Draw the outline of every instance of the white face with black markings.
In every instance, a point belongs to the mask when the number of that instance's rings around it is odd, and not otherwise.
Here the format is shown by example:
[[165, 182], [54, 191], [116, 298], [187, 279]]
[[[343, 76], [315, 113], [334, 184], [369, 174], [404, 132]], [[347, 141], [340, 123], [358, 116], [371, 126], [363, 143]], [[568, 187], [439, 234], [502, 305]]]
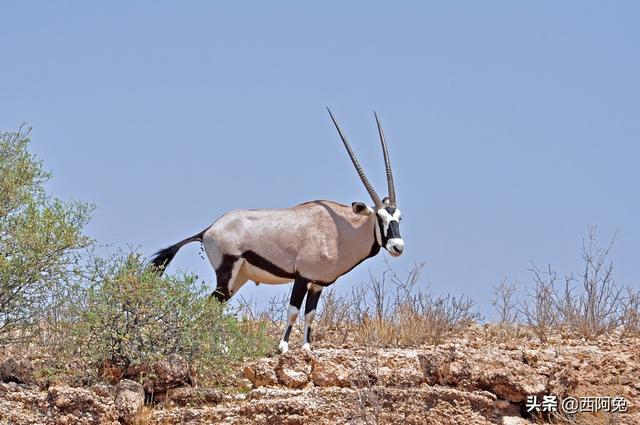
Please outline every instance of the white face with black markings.
[[368, 206], [361, 202], [353, 202], [352, 207], [355, 214], [367, 216], [375, 214], [377, 226], [375, 227], [376, 239], [380, 246], [384, 248], [393, 256], [400, 256], [404, 250], [404, 242], [401, 237], [399, 228], [399, 224], [402, 219], [401, 211], [397, 208], [386, 203], [387, 199], [386, 197], [384, 207], [375, 209]]
[[380, 240], [381, 246], [385, 248], [392, 256], [399, 256], [403, 253], [404, 247], [404, 243], [400, 235], [399, 224], [402, 218], [401, 215], [401, 211], [397, 208], [390, 206], [386, 206], [376, 210], [376, 214], [381, 236]]

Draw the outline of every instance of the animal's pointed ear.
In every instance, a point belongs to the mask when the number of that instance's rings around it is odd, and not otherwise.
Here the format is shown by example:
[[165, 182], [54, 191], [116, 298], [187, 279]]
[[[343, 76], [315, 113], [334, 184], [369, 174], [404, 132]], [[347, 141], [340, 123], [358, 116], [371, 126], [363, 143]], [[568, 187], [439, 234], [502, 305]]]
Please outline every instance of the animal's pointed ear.
[[353, 202], [352, 205], [353, 212], [358, 215], [362, 215], [367, 216], [372, 214], [374, 210], [362, 202]]

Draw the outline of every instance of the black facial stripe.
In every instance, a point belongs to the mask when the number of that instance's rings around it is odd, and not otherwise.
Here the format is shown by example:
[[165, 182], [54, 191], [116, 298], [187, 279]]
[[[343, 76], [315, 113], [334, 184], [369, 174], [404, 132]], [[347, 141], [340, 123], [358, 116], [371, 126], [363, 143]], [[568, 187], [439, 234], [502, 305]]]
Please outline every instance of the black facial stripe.
[[395, 220], [390, 222], [387, 237], [387, 239], [400, 238], [399, 223]]
[[377, 217], [378, 225], [380, 231], [381, 241], [381, 245], [383, 246], [386, 244], [388, 237], [389, 236], [385, 235], [385, 230], [384, 221], [379, 217]]
[[[389, 239], [401, 238], [399, 227], [399, 221], [394, 219], [389, 222], [386, 235], [384, 231], [384, 222], [378, 215], [378, 225], [380, 230], [381, 240], [381, 245], [385, 246]], [[395, 208], [391, 207], [387, 207], [384, 209], [391, 214], [395, 213]]]

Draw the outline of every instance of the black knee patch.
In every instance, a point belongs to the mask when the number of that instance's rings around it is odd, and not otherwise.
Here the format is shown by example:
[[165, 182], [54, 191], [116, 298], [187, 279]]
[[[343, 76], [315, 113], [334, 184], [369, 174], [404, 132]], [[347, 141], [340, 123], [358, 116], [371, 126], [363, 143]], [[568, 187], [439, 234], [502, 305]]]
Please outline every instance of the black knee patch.
[[294, 283], [290, 300], [290, 305], [300, 310], [302, 303], [307, 292], [307, 285], [308, 281], [303, 279], [297, 278]]
[[307, 290], [307, 295], [305, 307], [305, 315], [310, 312], [316, 310], [319, 300], [321, 293], [321, 291], [315, 291], [309, 290], [308, 292]]
[[283, 337], [283, 340], [288, 343], [290, 335], [292, 328], [292, 326], [287, 326], [287, 328]]

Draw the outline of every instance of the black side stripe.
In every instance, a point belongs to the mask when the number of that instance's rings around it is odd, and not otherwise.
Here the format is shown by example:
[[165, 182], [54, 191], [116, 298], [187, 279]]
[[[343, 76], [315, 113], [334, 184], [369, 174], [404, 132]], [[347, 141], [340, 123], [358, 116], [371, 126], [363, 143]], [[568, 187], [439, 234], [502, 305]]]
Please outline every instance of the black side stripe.
[[250, 250], [243, 252], [241, 256], [248, 262], [252, 265], [266, 271], [271, 274], [278, 277], [282, 278], [286, 278], [295, 279], [297, 276], [297, 274], [288, 272], [253, 251]]
[[[249, 250], [242, 253], [241, 257], [245, 259], [251, 265], [266, 271], [271, 274], [280, 278], [296, 279], [300, 278], [314, 283], [320, 286], [328, 286], [334, 283], [335, 280], [329, 282], [317, 281], [307, 278], [299, 274], [298, 272], [292, 273], [285, 270], [253, 251]], [[367, 259], [372, 257], [378, 254], [381, 248], [375, 239], [371, 249], [368, 255], [342, 274], [336, 278], [340, 277], [349, 272], [354, 268]]]

